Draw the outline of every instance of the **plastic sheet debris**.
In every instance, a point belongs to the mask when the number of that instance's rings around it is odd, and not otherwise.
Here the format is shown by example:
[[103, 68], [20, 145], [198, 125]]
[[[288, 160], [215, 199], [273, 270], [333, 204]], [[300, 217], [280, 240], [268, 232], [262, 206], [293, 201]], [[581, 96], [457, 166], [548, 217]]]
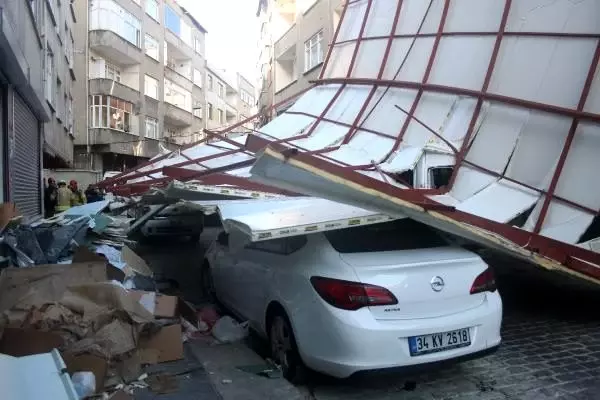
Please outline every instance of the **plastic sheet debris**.
[[76, 392], [80, 400], [90, 396], [94, 394], [96, 389], [96, 381], [94, 373], [89, 371], [84, 372], [77, 372], [73, 374], [71, 378], [73, 383], [74, 388]]
[[219, 342], [224, 343], [231, 343], [235, 342], [240, 341], [247, 337], [249, 333], [248, 322], [239, 323], [232, 318], [228, 316], [224, 316], [216, 322], [212, 329], [212, 334]]

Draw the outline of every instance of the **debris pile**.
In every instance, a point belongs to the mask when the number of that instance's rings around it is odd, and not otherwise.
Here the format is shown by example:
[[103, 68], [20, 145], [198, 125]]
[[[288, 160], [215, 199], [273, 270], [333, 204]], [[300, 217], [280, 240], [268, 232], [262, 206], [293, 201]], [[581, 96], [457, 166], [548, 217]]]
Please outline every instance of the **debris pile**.
[[[65, 382], [65, 393], [75, 397], [128, 398], [136, 387], [170, 386], [158, 378], [144, 373], [144, 366], [179, 360], [184, 357], [183, 341], [210, 330], [208, 325], [201, 321], [195, 308], [180, 297], [157, 293], [151, 268], [133, 249], [134, 242], [128, 239], [128, 231], [134, 219], [126, 215], [133, 202], [112, 202], [106, 201], [75, 207], [54, 217], [31, 224], [23, 224], [14, 205], [0, 204], [0, 228], [3, 253], [0, 276], [0, 363], [57, 353], [66, 367], [61, 368], [59, 361], [55, 372], [56, 382]], [[64, 380], [63, 370], [68, 371], [70, 379]]]

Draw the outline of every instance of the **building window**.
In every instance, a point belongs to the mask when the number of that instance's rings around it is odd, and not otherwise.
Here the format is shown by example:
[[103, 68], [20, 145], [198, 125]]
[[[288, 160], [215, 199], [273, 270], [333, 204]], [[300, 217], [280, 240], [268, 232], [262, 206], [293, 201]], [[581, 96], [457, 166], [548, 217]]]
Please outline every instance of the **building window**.
[[214, 111], [213, 106], [211, 103], [207, 103], [207, 119], [212, 120], [214, 120], [214, 114], [213, 116]]
[[56, 92], [54, 95], [53, 100], [53, 104], [55, 104], [56, 112], [56, 117], [62, 122], [64, 119], [64, 103], [63, 105], [61, 101], [62, 97], [61, 95], [62, 89], [62, 84], [61, 79], [57, 77], [56, 84], [55, 89], [56, 87]]
[[222, 98], [224, 97], [224, 86], [223, 84], [219, 82], [218, 85], [218, 96]]
[[148, 75], [145, 75], [145, 92], [144, 90], [145, 95], [151, 97], [155, 99], [158, 99], [158, 81], [152, 77]]
[[133, 110], [133, 106], [131, 103], [113, 97], [100, 95], [95, 95], [90, 97], [90, 124], [92, 128], [108, 128], [126, 132], [130, 132], [131, 116]]
[[202, 87], [202, 74], [200, 70], [196, 69], [194, 69], [193, 74], [193, 80], [194, 84], [198, 86], [198, 87]]
[[191, 113], [192, 111], [192, 100], [191, 93], [178, 85], [169, 80], [165, 78], [164, 81], [164, 101], [174, 105]]
[[214, 80], [212, 76], [213, 75], [208, 74], [207, 77], [207, 82], [209, 92], [214, 90]]
[[47, 100], [52, 104], [54, 104], [53, 98], [54, 92], [53, 88], [54, 82], [54, 53], [48, 43], [47, 46], [45, 61], [45, 95]]
[[196, 108], [194, 108], [193, 113], [194, 116], [201, 119], [203, 118], [202, 112], [202, 108], [200, 107]]
[[147, 138], [154, 139], [158, 139], [159, 137], [158, 124], [158, 120], [154, 118], [146, 116], [145, 121], [145, 135]]
[[323, 33], [322, 30], [305, 42], [305, 72], [315, 67], [323, 62], [323, 51], [322, 47]]
[[200, 38], [194, 37], [194, 49], [196, 53], [201, 54], [202, 54], [202, 47]]
[[218, 110], [218, 121], [221, 125], [224, 121], [223, 110], [219, 109]]
[[112, 0], [93, 0], [90, 11], [90, 30], [108, 30], [117, 34], [137, 47], [141, 46], [141, 21], [128, 12]]
[[146, 0], [146, 13], [155, 20], [159, 22], [159, 5], [157, 1], [155, 0]]
[[165, 131], [164, 129], [165, 135], [167, 137], [171, 137], [178, 136], [179, 134], [177, 129], [169, 127], [165, 127]]
[[72, 97], [69, 96], [67, 103], [67, 121], [68, 133], [73, 134], [74, 121], [73, 116], [73, 110], [72, 105], [73, 101]]
[[240, 92], [240, 97], [243, 102], [251, 106], [254, 105], [255, 101], [253, 96], [250, 93], [243, 89], [241, 89]]
[[147, 34], [145, 34], [144, 45], [145, 50], [145, 54], [154, 59], [158, 61], [159, 59], [159, 47], [158, 41], [151, 36]]
[[192, 47], [193, 45], [193, 40], [192, 29], [189, 25], [184, 22], [181, 22], [180, 26], [181, 30], [180, 35], [179, 35], [183, 42], [187, 44], [188, 46]]
[[181, 34], [181, 23], [179, 15], [178, 15], [169, 5], [165, 6], [165, 27], [170, 30], [178, 36], [182, 35]]
[[105, 78], [108, 79], [121, 83], [121, 73], [119, 67], [109, 63], [105, 63]]

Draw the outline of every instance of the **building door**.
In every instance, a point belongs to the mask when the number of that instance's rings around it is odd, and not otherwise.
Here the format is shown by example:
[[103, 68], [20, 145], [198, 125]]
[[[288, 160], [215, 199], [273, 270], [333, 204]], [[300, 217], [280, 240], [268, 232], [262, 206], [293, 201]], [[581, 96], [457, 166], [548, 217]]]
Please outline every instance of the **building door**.
[[10, 185], [11, 201], [15, 203], [19, 211], [23, 216], [34, 217], [42, 214], [41, 199], [42, 188], [41, 173], [41, 139], [39, 125], [37, 118], [18, 94], [13, 91], [13, 115], [14, 139], [12, 152], [10, 160]]

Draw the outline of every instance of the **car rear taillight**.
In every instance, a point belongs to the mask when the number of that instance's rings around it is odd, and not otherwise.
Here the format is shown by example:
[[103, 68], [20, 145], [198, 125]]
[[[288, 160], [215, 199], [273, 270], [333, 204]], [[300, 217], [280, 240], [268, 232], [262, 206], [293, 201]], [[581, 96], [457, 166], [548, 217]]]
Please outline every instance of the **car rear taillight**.
[[488, 267], [484, 272], [477, 276], [472, 285], [470, 290], [470, 294], [475, 294], [485, 292], [487, 291], [492, 292], [496, 291], [497, 288], [495, 278], [492, 269]]
[[395, 296], [388, 290], [382, 287], [355, 282], [319, 277], [312, 277], [310, 280], [317, 293], [329, 304], [337, 308], [348, 310], [357, 310], [363, 307], [371, 306], [390, 305], [397, 304], [398, 302]]

